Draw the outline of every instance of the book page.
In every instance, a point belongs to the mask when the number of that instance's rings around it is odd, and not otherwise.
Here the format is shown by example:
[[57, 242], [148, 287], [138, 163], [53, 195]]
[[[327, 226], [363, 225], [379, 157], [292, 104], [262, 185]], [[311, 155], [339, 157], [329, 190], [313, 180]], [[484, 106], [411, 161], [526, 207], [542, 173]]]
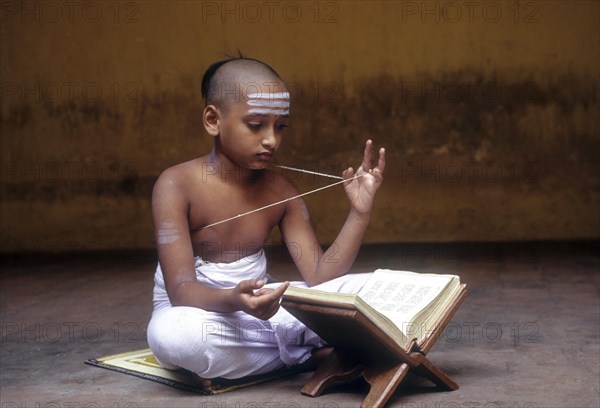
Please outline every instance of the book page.
[[433, 333], [449, 303], [460, 292], [460, 278], [454, 275], [430, 274], [377, 269], [356, 295], [350, 294], [328, 292], [310, 288], [289, 287], [283, 295], [283, 299], [302, 304], [310, 304], [326, 308], [331, 307], [358, 311], [378, 327], [402, 348], [406, 348], [412, 339], [423, 340]]
[[362, 299], [379, 312], [397, 323], [404, 324], [409, 323], [415, 315], [427, 307], [442, 291], [448, 285], [452, 279], [451, 275], [418, 274], [413, 272], [382, 270], [377, 270], [358, 294]]

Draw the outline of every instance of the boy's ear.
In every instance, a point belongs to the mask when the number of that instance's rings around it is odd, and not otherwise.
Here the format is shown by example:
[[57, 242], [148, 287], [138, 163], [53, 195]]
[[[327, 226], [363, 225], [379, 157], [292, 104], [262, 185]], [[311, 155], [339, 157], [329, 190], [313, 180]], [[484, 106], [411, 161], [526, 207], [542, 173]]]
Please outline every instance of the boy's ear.
[[215, 137], [219, 135], [220, 115], [218, 109], [213, 105], [207, 105], [203, 112], [203, 124], [206, 130], [209, 135]]

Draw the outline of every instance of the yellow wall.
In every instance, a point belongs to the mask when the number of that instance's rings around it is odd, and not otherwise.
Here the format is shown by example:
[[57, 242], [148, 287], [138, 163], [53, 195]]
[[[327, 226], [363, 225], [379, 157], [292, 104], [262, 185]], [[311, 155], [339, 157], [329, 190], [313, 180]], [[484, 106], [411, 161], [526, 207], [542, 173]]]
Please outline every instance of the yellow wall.
[[[144, 248], [153, 246], [148, 200], [152, 183], [163, 168], [207, 152], [211, 141], [200, 131], [201, 100], [198, 89], [202, 73], [211, 62], [238, 51], [266, 61], [293, 85], [293, 124], [280, 153], [279, 162], [335, 172], [359, 162], [362, 141], [369, 136], [389, 149], [389, 167], [366, 242], [467, 241], [598, 238], [600, 234], [598, 162], [599, 146], [598, 73], [600, 69], [600, 3], [596, 1], [320, 1], [227, 2], [213, 1], [88, 1], [79, 3], [55, 1], [2, 1], [1, 54], [2, 105], [0, 251], [117, 248]], [[323, 243], [333, 240], [347, 209], [342, 190], [334, 190], [306, 199]], [[295, 177], [302, 191], [322, 185], [326, 181]]]

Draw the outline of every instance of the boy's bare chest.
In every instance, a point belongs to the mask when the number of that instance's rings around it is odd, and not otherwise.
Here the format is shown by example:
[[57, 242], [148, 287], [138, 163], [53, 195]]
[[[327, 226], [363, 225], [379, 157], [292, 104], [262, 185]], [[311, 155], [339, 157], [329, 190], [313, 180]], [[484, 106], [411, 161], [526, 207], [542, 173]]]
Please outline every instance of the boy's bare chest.
[[252, 255], [261, 249], [274, 228], [283, 217], [284, 206], [276, 206], [251, 213], [211, 227], [205, 228], [205, 226], [252, 211], [279, 200], [277, 191], [264, 186], [253, 188], [243, 189], [217, 185], [208, 186], [200, 191], [196, 191], [197, 197], [191, 197], [188, 215], [188, 221], [190, 228], [190, 235], [195, 255], [212, 262], [232, 262], [241, 258]]

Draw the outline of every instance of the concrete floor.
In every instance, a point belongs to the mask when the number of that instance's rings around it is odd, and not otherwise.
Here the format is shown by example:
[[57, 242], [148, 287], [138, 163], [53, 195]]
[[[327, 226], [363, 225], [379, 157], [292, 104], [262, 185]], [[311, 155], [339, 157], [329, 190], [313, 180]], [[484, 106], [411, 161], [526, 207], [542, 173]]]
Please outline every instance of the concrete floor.
[[[363, 249], [353, 271], [366, 271], [381, 267], [456, 274], [468, 285], [469, 297], [429, 355], [430, 359], [459, 384], [461, 389], [453, 392], [433, 392], [417, 384], [402, 386], [387, 406], [407, 408], [481, 408], [600, 407], [599, 298], [600, 242], [575, 243], [483, 244], [369, 246]], [[96, 254], [4, 256], [2, 260], [1, 301], [2, 330], [0, 392], [1, 408], [85, 407], [90, 408], [192, 407], [201, 408], [331, 408], [360, 406], [366, 387], [360, 383], [344, 386], [315, 399], [302, 396], [299, 391], [310, 372], [217, 396], [201, 396], [125, 375], [84, 365], [85, 359], [147, 347], [145, 329], [151, 310], [151, 293], [155, 254], [138, 253]], [[283, 279], [294, 279], [293, 268], [278, 248], [269, 251], [272, 274]]]

